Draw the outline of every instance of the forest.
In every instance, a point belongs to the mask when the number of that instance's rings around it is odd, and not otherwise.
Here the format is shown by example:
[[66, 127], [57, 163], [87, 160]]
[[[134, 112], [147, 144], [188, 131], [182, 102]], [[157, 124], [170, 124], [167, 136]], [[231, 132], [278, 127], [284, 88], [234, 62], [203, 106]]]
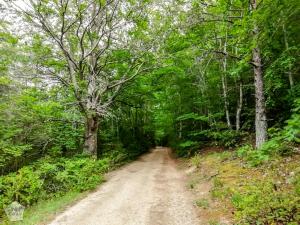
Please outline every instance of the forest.
[[[245, 184], [243, 189], [229, 187], [218, 177], [214, 178], [214, 198], [220, 201], [226, 201], [234, 215], [231, 224], [284, 224], [295, 225], [300, 223], [300, 55], [300, 1], [296, 0], [58, 0], [0, 0], [0, 223], [8, 224], [4, 208], [16, 200], [28, 209], [42, 201], [47, 202], [75, 192], [79, 193], [94, 189], [104, 181], [104, 174], [134, 160], [156, 146], [166, 146], [173, 149], [174, 157], [185, 160], [200, 169], [207, 157], [221, 157], [217, 164], [224, 166], [232, 160], [238, 161], [240, 166], [236, 168], [251, 173], [250, 179], [241, 180], [237, 187]], [[264, 176], [254, 177], [260, 171], [269, 171]], [[206, 151], [216, 152], [206, 157]], [[236, 173], [228, 166], [231, 175]], [[198, 201], [197, 205], [207, 205]]]

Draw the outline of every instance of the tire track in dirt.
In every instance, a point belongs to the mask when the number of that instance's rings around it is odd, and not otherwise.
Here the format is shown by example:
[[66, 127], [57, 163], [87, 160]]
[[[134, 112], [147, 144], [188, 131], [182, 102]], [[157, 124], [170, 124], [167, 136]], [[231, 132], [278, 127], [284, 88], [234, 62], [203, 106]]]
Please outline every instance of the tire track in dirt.
[[110, 174], [107, 182], [100, 186], [98, 190], [57, 216], [49, 225], [197, 225], [199, 222], [193, 204], [193, 199], [186, 187], [185, 178], [184, 174], [176, 168], [176, 164], [170, 156], [170, 149], [166, 148], [156, 148], [149, 153], [141, 157], [136, 161]]

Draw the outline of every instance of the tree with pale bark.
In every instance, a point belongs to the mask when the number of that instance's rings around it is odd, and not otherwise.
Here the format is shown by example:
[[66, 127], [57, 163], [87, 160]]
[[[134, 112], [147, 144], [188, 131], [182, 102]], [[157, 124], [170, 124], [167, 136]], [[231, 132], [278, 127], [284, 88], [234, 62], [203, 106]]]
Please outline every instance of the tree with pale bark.
[[[14, 8], [24, 17], [29, 25], [33, 26], [36, 34], [41, 36], [43, 44], [49, 47], [51, 51], [47, 57], [51, 57], [51, 64], [44, 64], [39, 69], [42, 74], [49, 75], [49, 79], [54, 79], [66, 86], [73, 92], [78, 106], [85, 119], [85, 132], [84, 151], [89, 154], [95, 156], [97, 155], [97, 138], [100, 119], [109, 114], [110, 109], [116, 98], [124, 88], [125, 84], [131, 81], [137, 76], [146, 72], [149, 68], [146, 67], [147, 59], [139, 49], [140, 45], [134, 43], [136, 40], [129, 33], [134, 31], [138, 25], [136, 22], [142, 20], [142, 14], [147, 4], [142, 1], [128, 1], [112, 0], [104, 1], [86, 0], [82, 1], [78, 0], [53, 0], [49, 1], [37, 0], [24, 1], [24, 6], [18, 6], [18, 2], [13, 4]], [[124, 55], [116, 59], [117, 54]]]

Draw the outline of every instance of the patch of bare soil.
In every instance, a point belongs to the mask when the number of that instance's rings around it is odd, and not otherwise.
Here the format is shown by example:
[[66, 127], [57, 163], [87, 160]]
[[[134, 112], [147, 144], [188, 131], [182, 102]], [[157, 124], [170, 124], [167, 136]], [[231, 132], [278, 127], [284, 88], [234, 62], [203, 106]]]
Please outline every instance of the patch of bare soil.
[[[213, 182], [214, 178], [218, 176], [219, 172], [213, 167], [208, 166], [203, 162], [199, 168], [192, 165], [186, 159], [180, 163], [181, 165], [180, 167], [184, 169], [188, 177], [186, 186], [187, 185], [193, 194], [194, 198], [194, 204], [197, 208], [197, 213], [199, 218], [201, 218], [199, 225], [220, 225], [233, 224], [232, 219], [232, 210], [226, 207], [229, 206], [218, 199], [213, 198], [211, 192], [214, 186]], [[206, 153], [214, 152], [208, 150]]]

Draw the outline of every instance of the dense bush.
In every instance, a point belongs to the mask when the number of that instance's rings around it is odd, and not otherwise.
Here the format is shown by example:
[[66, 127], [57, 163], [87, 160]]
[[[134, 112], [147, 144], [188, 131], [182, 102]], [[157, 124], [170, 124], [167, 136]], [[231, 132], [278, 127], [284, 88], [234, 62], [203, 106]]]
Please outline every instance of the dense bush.
[[294, 154], [295, 150], [296, 149], [294, 145], [299, 142], [300, 128], [300, 119], [299, 115], [300, 109], [300, 101], [296, 99], [295, 103], [295, 107], [294, 112], [289, 120], [286, 121], [287, 125], [283, 129], [279, 129], [274, 127], [269, 129], [270, 140], [264, 143], [259, 149], [255, 149], [250, 145], [245, 145], [237, 149], [237, 156], [245, 159], [249, 164], [253, 166], [257, 166], [270, 159], [275, 156], [288, 156]]
[[[54, 94], [55, 88], [49, 91], [20, 86], [21, 90], [16, 93], [12, 92], [8, 99], [2, 99], [0, 93], [0, 170], [0, 174], [14, 172], [23, 166], [27, 165], [37, 159], [49, 154], [55, 157], [60, 156], [71, 155], [79, 152], [81, 148], [83, 127], [81, 121], [81, 116], [74, 107], [65, 108], [64, 104], [72, 99], [62, 100], [59, 95]], [[19, 85], [17, 83], [13, 85]]]
[[200, 147], [201, 143], [196, 141], [187, 140], [185, 141], [179, 142], [177, 143], [173, 146], [172, 147], [176, 149], [176, 155], [180, 157], [184, 157], [194, 155], [194, 154]]
[[261, 148], [257, 149], [255, 149], [250, 145], [245, 145], [237, 149], [237, 156], [242, 158], [246, 160], [251, 166], [258, 166], [269, 160], [276, 156], [286, 156], [290, 155], [294, 153], [294, 149], [291, 143], [281, 140], [283, 139], [274, 138], [264, 143]]
[[118, 165], [124, 163], [124, 162], [132, 157], [130, 153], [131, 152], [126, 149], [124, 149], [120, 143], [118, 144], [113, 144], [115, 145], [109, 144], [109, 148], [107, 145], [105, 149], [104, 147], [103, 157], [109, 161], [111, 165]]
[[[79, 191], [79, 192], [95, 188], [103, 179], [102, 174], [107, 171], [113, 162], [108, 158], [104, 158], [100, 160], [94, 160], [88, 157], [81, 155], [70, 158], [45, 158], [38, 161], [32, 165], [23, 167], [16, 172], [0, 177], [0, 203], [2, 207], [9, 204], [13, 201], [17, 201], [26, 206], [31, 205], [41, 199], [47, 199], [54, 196], [58, 196], [70, 191]], [[4, 211], [0, 211], [0, 217], [3, 212]]]
[[293, 113], [290, 119], [286, 121], [287, 124], [282, 133], [282, 135], [286, 140], [295, 142], [300, 143], [300, 98], [299, 98], [295, 100], [294, 106]]
[[244, 135], [243, 133], [237, 132], [233, 130], [225, 130], [223, 131], [217, 131], [209, 132], [208, 134], [208, 138], [209, 138], [217, 145], [218, 145], [226, 147], [233, 147], [237, 145], [241, 139], [242, 135]]
[[38, 200], [42, 190], [43, 182], [38, 173], [36, 173], [32, 167], [24, 167], [17, 172], [9, 174], [10, 175], [0, 177], [1, 197], [0, 202], [1, 200], [1, 205], [5, 205], [10, 203], [13, 201], [18, 201], [25, 205], [30, 205]]

